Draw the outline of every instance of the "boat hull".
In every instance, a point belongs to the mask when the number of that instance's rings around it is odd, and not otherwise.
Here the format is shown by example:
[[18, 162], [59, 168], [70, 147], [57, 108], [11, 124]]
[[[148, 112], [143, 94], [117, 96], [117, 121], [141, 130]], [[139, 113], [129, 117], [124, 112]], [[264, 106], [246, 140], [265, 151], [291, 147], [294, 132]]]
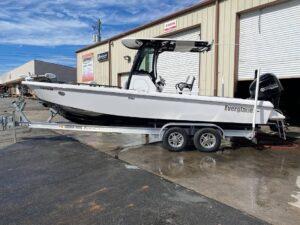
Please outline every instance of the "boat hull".
[[[50, 103], [43, 102], [44, 106], [50, 107], [54, 109], [62, 116], [72, 122], [79, 124], [89, 125], [112, 126], [122, 126], [129, 127], [127, 126], [140, 127], [156, 127], [158, 128], [163, 126], [168, 123], [174, 123], [178, 122], [183, 123], [189, 123], [192, 121], [186, 121], [166, 120], [158, 119], [138, 118], [126, 117], [110, 115], [102, 114], [97, 114], [82, 110], [80, 110], [63, 106], [57, 105]], [[230, 123], [213, 123], [225, 129], [235, 130], [242, 129], [251, 129], [251, 124], [246, 124]], [[201, 123], [209, 123], [207, 122], [201, 121]], [[193, 122], [198, 122], [197, 120]]]
[[[96, 118], [105, 115], [117, 118], [126, 118], [134, 120], [138, 119], [154, 121], [178, 121], [201, 122], [214, 123], [237, 124], [251, 124], [253, 119], [254, 100], [200, 96], [172, 94], [139, 92], [132, 90], [126, 90], [114, 88], [96, 87], [62, 84], [34, 82], [22, 82], [34, 91], [36, 96], [43, 101], [61, 108], [62, 112], [73, 114], [67, 109], [72, 109], [74, 115], [78, 111], [89, 113], [79, 113], [78, 117], [85, 114], [89, 117]], [[273, 109], [273, 105], [269, 102], [263, 101], [259, 101], [256, 116], [256, 124], [266, 124]]]

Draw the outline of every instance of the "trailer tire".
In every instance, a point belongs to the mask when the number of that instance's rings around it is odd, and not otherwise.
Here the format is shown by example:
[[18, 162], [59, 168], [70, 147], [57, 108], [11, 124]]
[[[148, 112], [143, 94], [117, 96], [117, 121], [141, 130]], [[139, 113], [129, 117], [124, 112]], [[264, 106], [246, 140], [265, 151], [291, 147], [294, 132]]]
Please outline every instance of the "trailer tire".
[[188, 137], [187, 133], [183, 128], [177, 127], [172, 127], [165, 132], [162, 139], [163, 145], [164, 147], [170, 151], [175, 152], [179, 152], [183, 150], [187, 145], [188, 141]]
[[221, 144], [221, 137], [220, 133], [216, 129], [210, 128], [204, 128], [199, 130], [195, 133], [193, 140], [196, 148], [196, 149], [202, 152], [214, 152], [218, 150]]

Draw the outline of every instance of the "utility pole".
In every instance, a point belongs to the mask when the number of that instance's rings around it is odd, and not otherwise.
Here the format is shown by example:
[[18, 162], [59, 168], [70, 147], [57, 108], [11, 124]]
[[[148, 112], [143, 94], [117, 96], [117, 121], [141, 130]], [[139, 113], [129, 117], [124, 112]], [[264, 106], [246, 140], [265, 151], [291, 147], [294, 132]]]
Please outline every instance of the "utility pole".
[[97, 25], [93, 26], [92, 25], [94, 32], [93, 38], [95, 43], [100, 42], [101, 40], [101, 27], [102, 25], [101, 20], [102, 19], [98, 18], [97, 23]]

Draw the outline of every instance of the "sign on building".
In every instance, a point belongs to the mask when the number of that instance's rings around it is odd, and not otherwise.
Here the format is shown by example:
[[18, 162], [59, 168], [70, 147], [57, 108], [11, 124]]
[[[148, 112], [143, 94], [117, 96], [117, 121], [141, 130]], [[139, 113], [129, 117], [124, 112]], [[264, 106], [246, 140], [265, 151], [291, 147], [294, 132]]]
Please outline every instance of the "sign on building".
[[177, 20], [171, 20], [173, 21], [169, 21], [164, 24], [164, 32], [169, 32], [177, 29]]
[[92, 54], [83, 55], [82, 73], [82, 81], [85, 82], [90, 81], [94, 81], [93, 63], [93, 54], [91, 53]]
[[109, 56], [109, 53], [108, 52], [105, 52], [101, 53], [97, 55], [97, 59], [99, 62], [103, 62], [108, 60]]

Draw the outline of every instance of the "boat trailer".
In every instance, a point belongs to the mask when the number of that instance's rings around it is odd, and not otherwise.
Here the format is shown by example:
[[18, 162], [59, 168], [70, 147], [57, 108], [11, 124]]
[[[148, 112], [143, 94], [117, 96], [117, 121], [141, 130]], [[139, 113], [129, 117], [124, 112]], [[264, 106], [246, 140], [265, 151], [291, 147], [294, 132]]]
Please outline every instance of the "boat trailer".
[[[168, 123], [161, 127], [132, 127], [110, 126], [83, 125], [66, 122], [53, 122], [54, 117], [58, 114], [56, 110], [49, 108], [49, 118], [44, 122], [33, 122], [28, 119], [24, 111], [26, 104], [25, 99], [20, 99], [12, 103], [15, 110], [10, 114], [0, 115], [0, 127], [4, 130], [13, 130], [15, 143], [17, 140], [16, 129], [24, 127], [35, 129], [45, 129], [69, 131], [88, 132], [116, 133], [123, 134], [132, 134], [145, 135], [145, 142], [149, 144], [149, 136], [152, 136], [163, 142], [164, 147], [172, 151], [182, 151], [186, 146], [189, 138], [193, 139], [195, 147], [200, 151], [209, 152], [215, 151], [219, 149], [222, 139], [228, 139], [236, 137], [245, 138], [254, 142], [257, 143], [256, 135], [256, 131], [251, 129], [239, 130], [230, 130], [222, 128], [216, 124], [210, 123]], [[286, 136], [285, 130], [286, 130], [285, 124], [283, 120], [279, 120], [274, 122], [273, 126], [277, 126], [279, 137], [285, 140]]]

